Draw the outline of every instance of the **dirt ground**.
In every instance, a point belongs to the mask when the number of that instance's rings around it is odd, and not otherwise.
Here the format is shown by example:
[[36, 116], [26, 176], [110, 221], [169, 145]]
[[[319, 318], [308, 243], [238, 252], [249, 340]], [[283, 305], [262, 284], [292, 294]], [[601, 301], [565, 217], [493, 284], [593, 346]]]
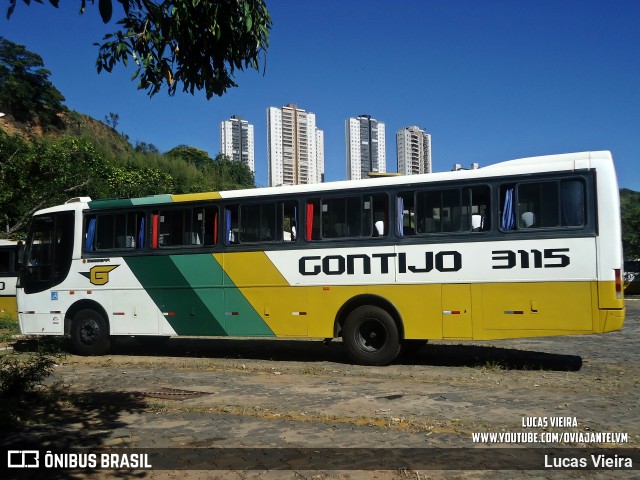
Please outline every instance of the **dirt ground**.
[[[134, 339], [119, 339], [105, 357], [81, 357], [68, 354], [48, 383], [61, 394], [54, 411], [41, 407], [24, 426], [4, 436], [3, 445], [22, 443], [60, 450], [82, 447], [97, 449], [119, 447], [163, 449], [170, 463], [177, 448], [233, 448], [232, 452], [249, 456], [225, 469], [119, 471], [122, 478], [249, 478], [272, 479], [294, 478], [389, 479], [462, 478], [584, 478], [640, 478], [638, 456], [640, 441], [640, 298], [627, 298], [627, 318], [622, 331], [599, 336], [579, 336], [467, 343], [432, 342], [415, 355], [404, 357], [389, 367], [363, 367], [350, 364], [342, 345], [336, 340], [327, 347], [316, 341], [233, 339], [172, 339], [161, 348], [140, 347]], [[394, 448], [402, 455], [418, 455], [436, 447], [457, 463], [459, 453], [475, 453], [479, 447], [512, 449], [516, 457], [532, 449], [572, 448], [635, 455], [633, 470], [522, 470], [512, 462], [511, 470], [481, 470], [496, 467], [488, 457], [483, 464], [470, 463], [472, 470], [450, 470], [441, 463], [411, 462], [401, 468], [391, 459]], [[607, 432], [627, 434], [624, 442], [603, 444], [578, 441], [539, 442], [474, 441], [473, 433], [511, 433], [594, 433]], [[251, 468], [251, 455], [269, 455], [275, 447], [300, 458], [273, 468]], [[540, 425], [568, 417], [565, 426]], [[95, 475], [78, 472], [60, 477], [87, 478]], [[347, 452], [347, 462], [336, 459], [335, 453]], [[15, 348], [28, 346], [28, 340], [19, 340]], [[103, 472], [97, 475], [109, 479], [114, 472]]]

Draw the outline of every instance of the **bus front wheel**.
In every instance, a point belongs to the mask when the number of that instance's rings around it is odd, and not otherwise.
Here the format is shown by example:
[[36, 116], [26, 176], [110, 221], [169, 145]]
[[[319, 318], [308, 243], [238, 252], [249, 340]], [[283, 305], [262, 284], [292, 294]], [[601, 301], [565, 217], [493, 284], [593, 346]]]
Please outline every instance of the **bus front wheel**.
[[371, 305], [365, 305], [357, 308], [348, 315], [345, 322], [343, 332], [343, 341], [351, 358], [357, 363], [365, 365], [388, 365], [396, 358], [400, 350], [399, 332], [396, 323], [388, 312], [379, 307]]
[[77, 312], [72, 321], [70, 333], [73, 348], [79, 355], [91, 356], [102, 355], [109, 349], [110, 345], [108, 326], [105, 319], [98, 313], [90, 309], [84, 309]]

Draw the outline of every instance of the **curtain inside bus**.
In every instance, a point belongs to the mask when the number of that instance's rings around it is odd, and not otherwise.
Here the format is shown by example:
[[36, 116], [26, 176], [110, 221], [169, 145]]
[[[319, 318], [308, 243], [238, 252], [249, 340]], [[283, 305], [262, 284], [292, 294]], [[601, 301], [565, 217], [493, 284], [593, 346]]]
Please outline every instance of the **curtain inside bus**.
[[313, 225], [313, 221], [314, 207], [312, 202], [308, 202], [307, 205], [306, 231], [306, 240], [310, 241], [312, 239]]
[[505, 201], [502, 213], [501, 224], [501, 229], [504, 231], [509, 231], [515, 229], [515, 217], [513, 205], [513, 195], [514, 189], [510, 188], [506, 190], [505, 197]]
[[138, 236], [138, 248], [144, 248], [145, 244], [144, 245], [145, 239], [145, 234], [144, 236], [145, 228], [145, 219], [143, 215], [140, 222], [140, 228]]
[[158, 213], [153, 213], [152, 218], [152, 229], [151, 248], [156, 249], [158, 248], [158, 241], [159, 235], [158, 237], [159, 223], [159, 217]]
[[85, 240], [85, 251], [89, 252], [93, 250], [94, 241], [96, 229], [96, 219], [92, 218], [89, 223]]
[[231, 227], [231, 210], [229, 209], [225, 209], [225, 228], [224, 232], [225, 236], [225, 242], [228, 243], [232, 243], [233, 241]]
[[402, 196], [397, 196], [397, 231], [399, 236], [402, 237], [404, 236], [404, 200]]

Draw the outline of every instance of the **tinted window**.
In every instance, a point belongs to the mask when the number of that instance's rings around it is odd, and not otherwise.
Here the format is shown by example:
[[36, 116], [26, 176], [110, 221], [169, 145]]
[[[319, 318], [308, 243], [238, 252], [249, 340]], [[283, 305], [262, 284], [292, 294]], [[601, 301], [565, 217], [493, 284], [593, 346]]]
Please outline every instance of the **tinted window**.
[[490, 189], [487, 185], [461, 188], [434, 189], [402, 192], [397, 197], [397, 227], [399, 236], [409, 236], [417, 234], [431, 234], [484, 231], [490, 229]]
[[582, 180], [559, 180], [502, 185], [501, 190], [501, 219], [500, 226], [503, 231], [522, 229], [577, 227], [584, 226], [586, 222], [585, 205], [585, 188]]
[[313, 199], [308, 201], [306, 205], [306, 240], [312, 240], [372, 237], [382, 237], [388, 235], [388, 197], [384, 194], [377, 195], [364, 195], [323, 199]]

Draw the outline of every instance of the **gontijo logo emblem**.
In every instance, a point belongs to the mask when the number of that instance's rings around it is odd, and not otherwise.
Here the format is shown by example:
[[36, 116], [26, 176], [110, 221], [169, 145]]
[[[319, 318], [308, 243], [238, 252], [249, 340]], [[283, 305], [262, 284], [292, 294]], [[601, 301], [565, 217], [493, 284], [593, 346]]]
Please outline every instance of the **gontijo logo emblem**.
[[91, 268], [89, 272], [78, 272], [82, 275], [88, 278], [91, 284], [96, 285], [106, 285], [109, 281], [109, 273], [120, 265], [99, 265]]

